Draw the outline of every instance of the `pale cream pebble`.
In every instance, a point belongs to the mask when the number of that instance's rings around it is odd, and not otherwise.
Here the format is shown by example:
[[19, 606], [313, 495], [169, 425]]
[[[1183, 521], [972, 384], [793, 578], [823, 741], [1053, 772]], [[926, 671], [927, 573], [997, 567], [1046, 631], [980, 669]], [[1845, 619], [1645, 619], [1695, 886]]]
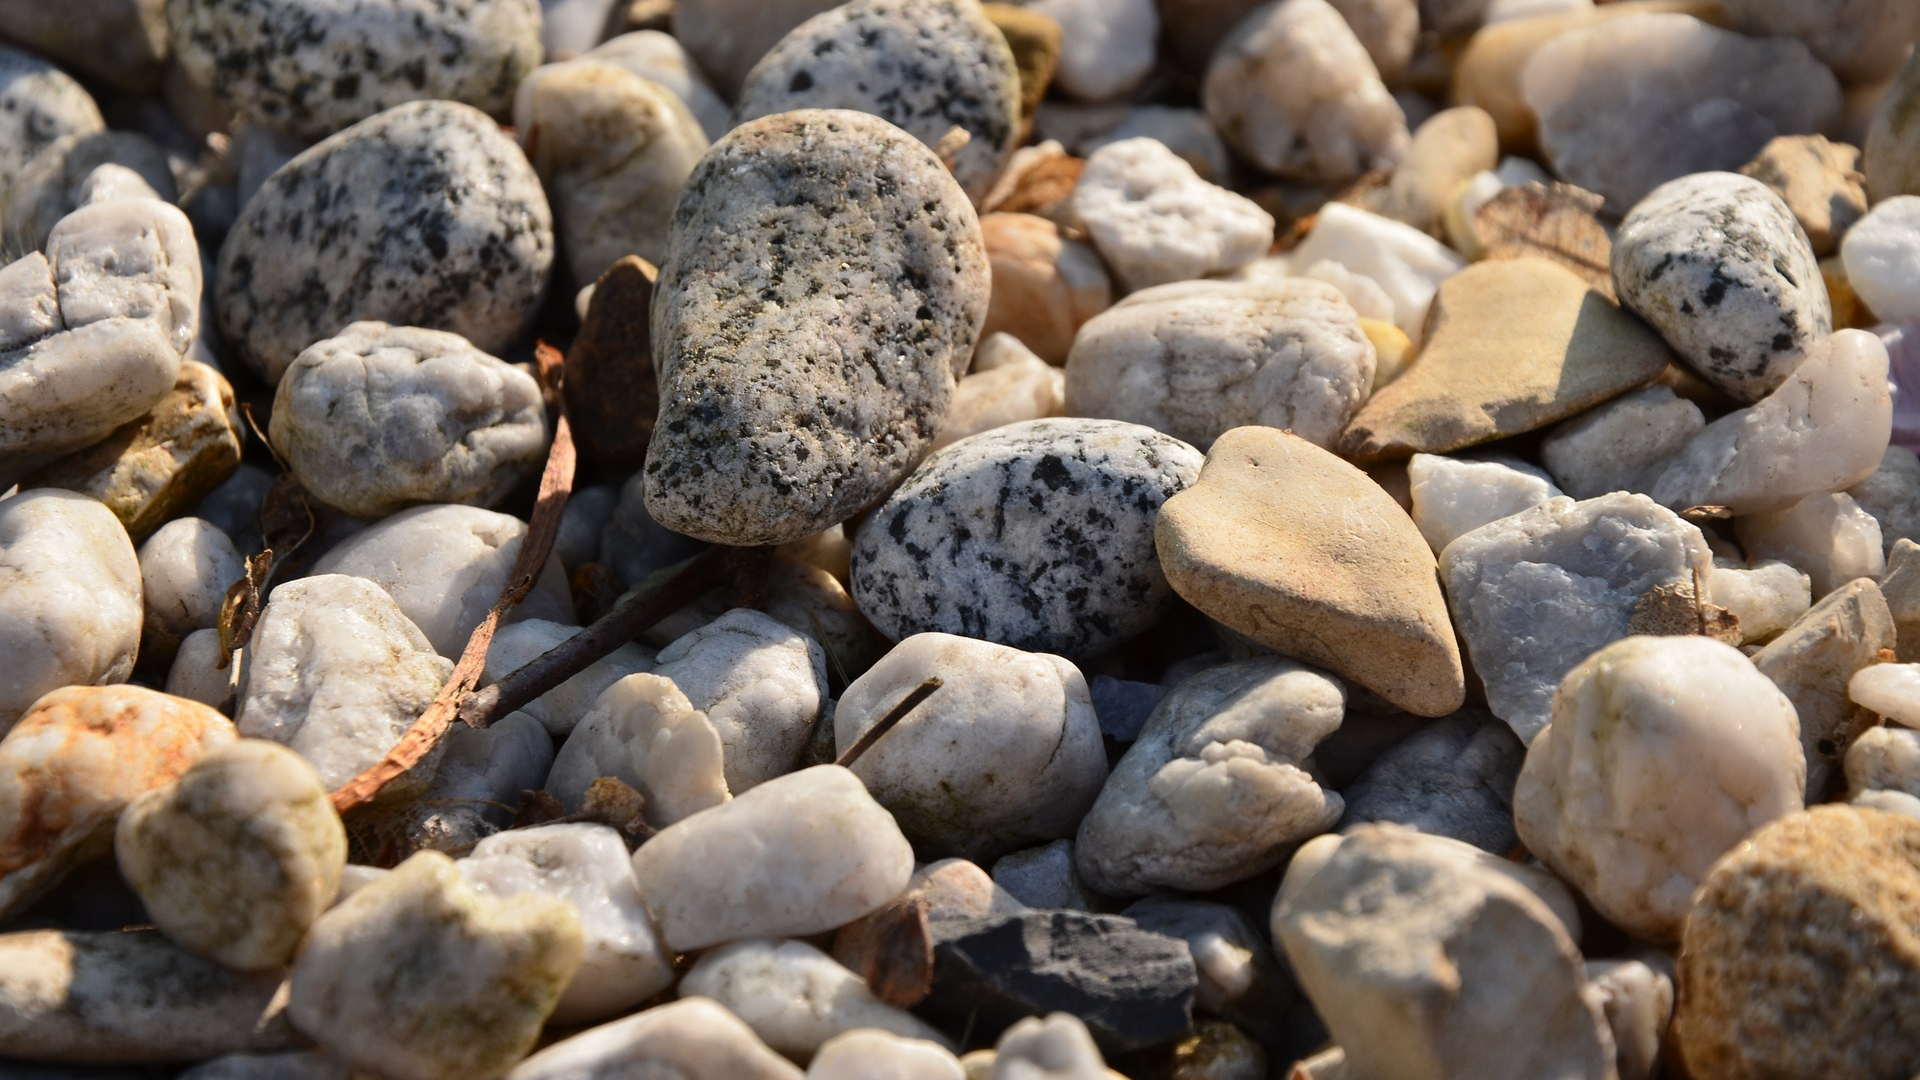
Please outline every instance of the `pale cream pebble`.
[[1920, 729], [1920, 664], [1874, 664], [1861, 668], [1849, 680], [1847, 693], [1851, 700], [1893, 722], [1912, 729]]
[[1327, 203], [1316, 216], [1313, 228], [1291, 254], [1296, 265], [1310, 267], [1324, 259], [1372, 280], [1394, 305], [1392, 320], [1417, 344], [1423, 340], [1426, 316], [1439, 282], [1466, 266], [1466, 261], [1446, 246], [1410, 226], [1342, 203]]
[[1274, 218], [1249, 199], [1200, 179], [1192, 167], [1155, 139], [1122, 140], [1099, 149], [1088, 160], [1072, 196], [1072, 206], [1121, 284], [1130, 290], [1235, 270], [1263, 255], [1273, 239]]
[[807, 1074], [808, 1080], [967, 1080], [967, 1075], [958, 1058], [940, 1042], [901, 1036], [870, 1028], [860, 1028], [835, 1036], [822, 1045], [811, 1061]]
[[893, 1035], [948, 1046], [947, 1038], [922, 1020], [875, 997], [860, 977], [817, 949], [800, 941], [744, 940], [704, 953], [680, 981], [679, 995], [714, 999], [745, 1021], [768, 1046], [796, 1060], [805, 1061], [831, 1039], [861, 1028], [879, 1029]]
[[1781, 560], [1809, 574], [1813, 598], [1817, 600], [1856, 578], [1880, 578], [1886, 569], [1879, 523], [1845, 493], [1815, 493], [1784, 509], [1735, 519], [1735, 535], [1751, 560]]
[[817, 641], [759, 611], [737, 607], [672, 642], [657, 653], [653, 674], [671, 680], [693, 708], [704, 714], [724, 746], [726, 788], [737, 795], [758, 784], [794, 771], [827, 697], [826, 654]]
[[221, 648], [219, 631], [215, 628], [194, 631], [182, 639], [167, 677], [165, 691], [170, 695], [194, 701], [216, 709], [225, 709], [234, 698], [238, 675], [242, 664]]
[[1757, 644], [1770, 640], [1805, 615], [1813, 600], [1811, 579], [1807, 573], [1788, 563], [1770, 560], [1757, 560], [1750, 565], [1716, 565], [1706, 593], [1710, 602], [1731, 612], [1738, 618], [1742, 645]]
[[730, 106], [716, 93], [687, 49], [671, 34], [656, 30], [641, 30], [618, 35], [601, 42], [582, 54], [582, 58], [622, 67], [665, 87], [677, 95], [698, 120], [709, 140], [717, 140], [731, 127]]
[[711, 807], [722, 805], [732, 797], [724, 773], [724, 747], [719, 733], [704, 711], [695, 710], [672, 680], [656, 674], [639, 673], [622, 678], [607, 688], [566, 738], [544, 787], [568, 808], [580, 808], [596, 778], [615, 777], [645, 797], [645, 818], [653, 827], [665, 827]]
[[148, 634], [159, 632], [179, 638], [215, 625], [229, 587], [245, 573], [244, 561], [225, 531], [202, 518], [189, 517], [172, 520], [151, 535], [138, 549]]
[[930, 453], [974, 434], [1023, 421], [1065, 415], [1065, 372], [1030, 355], [1024, 362], [1003, 363], [989, 370], [977, 371], [961, 379], [939, 434], [929, 448]]
[[1513, 459], [1470, 459], [1415, 453], [1408, 464], [1413, 519], [1437, 555], [1457, 537], [1490, 522], [1499, 520], [1563, 494], [1539, 469]]
[[704, 998], [688, 997], [601, 1025], [554, 1043], [515, 1066], [504, 1080], [632, 1080], [637, 1076], [726, 1078], [730, 1080], [802, 1080], [802, 1071], [761, 1042], [749, 1026], [718, 1003]]

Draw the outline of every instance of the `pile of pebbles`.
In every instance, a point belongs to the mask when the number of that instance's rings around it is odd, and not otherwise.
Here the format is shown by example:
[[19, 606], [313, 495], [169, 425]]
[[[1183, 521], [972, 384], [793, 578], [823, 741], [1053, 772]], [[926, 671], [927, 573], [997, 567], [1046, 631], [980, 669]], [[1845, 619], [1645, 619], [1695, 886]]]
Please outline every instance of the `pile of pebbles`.
[[0, 895], [0, 1076], [50, 1080], [1792, 1080], [1920, 1077], [1920, 63], [1914, 0], [1055, 0], [0, 0]]

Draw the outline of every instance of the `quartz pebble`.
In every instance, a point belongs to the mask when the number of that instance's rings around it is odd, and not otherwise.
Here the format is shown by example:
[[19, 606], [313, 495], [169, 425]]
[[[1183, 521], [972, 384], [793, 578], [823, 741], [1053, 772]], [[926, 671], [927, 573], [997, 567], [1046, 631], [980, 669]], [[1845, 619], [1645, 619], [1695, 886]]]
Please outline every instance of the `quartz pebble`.
[[808, 1080], [967, 1080], [966, 1072], [952, 1052], [938, 1042], [894, 1035], [872, 1028], [861, 1028], [835, 1036], [822, 1045], [811, 1061], [807, 1074]]
[[1057, 21], [1064, 33], [1054, 84], [1081, 101], [1100, 102], [1121, 98], [1144, 81], [1154, 67], [1161, 22], [1154, 0], [1120, 0], [1111, 3], [1098, 0], [1019, 0], [1029, 10]]
[[1062, 370], [1039, 359], [1009, 335], [1003, 335], [1006, 352], [1016, 358], [1000, 362], [988, 370], [977, 370], [960, 380], [941, 430], [929, 449], [934, 452], [969, 436], [1015, 423], [1065, 415], [1065, 376]]
[[246, 739], [202, 755], [174, 784], [147, 792], [129, 803], [116, 825], [114, 852], [121, 871], [139, 894], [156, 927], [188, 951], [241, 971], [275, 971], [287, 964], [308, 927], [333, 900], [347, 855], [347, 835], [314, 768], [292, 751], [269, 741]]
[[1660, 1074], [1662, 1049], [1666, 1042], [1676, 998], [1671, 957], [1649, 951], [1638, 956], [1605, 960], [1589, 960], [1585, 965], [1589, 992], [1598, 996], [1616, 1047], [1616, 1062], [1620, 1080], [1652, 1080]]
[[818, 642], [758, 611], [738, 607], [667, 645], [657, 655], [652, 674], [671, 680], [693, 707], [706, 715], [725, 749], [725, 773], [729, 790], [736, 794], [794, 770], [827, 696], [826, 660]]
[[1541, 441], [1540, 461], [1567, 495], [1586, 500], [1615, 491], [1646, 491], [1668, 457], [1681, 449], [1707, 423], [1699, 406], [1664, 385], [1655, 385], [1617, 397], [1558, 425]]
[[1777, 685], [1795, 707], [1806, 770], [1806, 802], [1817, 802], [1826, 792], [1835, 769], [1841, 765], [1846, 746], [1873, 722], [1872, 716], [1848, 700], [1848, 686], [1855, 673], [1877, 661], [1880, 651], [1894, 646], [1896, 629], [1884, 596], [1871, 580], [1858, 579], [1828, 594], [1752, 658], [1756, 667]]
[[1498, 162], [1498, 137], [1493, 120], [1485, 111], [1470, 105], [1442, 111], [1420, 125], [1404, 155], [1371, 209], [1437, 237], [1444, 237], [1445, 213], [1460, 188], [1475, 176], [1491, 171]]
[[1110, 144], [1091, 154], [1072, 196], [1072, 208], [1120, 283], [1131, 290], [1239, 269], [1265, 253], [1273, 238], [1274, 219], [1251, 200], [1201, 179], [1191, 166], [1157, 140], [1135, 137]]
[[1304, 268], [1309, 276], [1317, 276], [1312, 268], [1323, 260], [1345, 268], [1350, 274], [1364, 276], [1383, 292], [1392, 305], [1390, 319], [1416, 343], [1423, 340], [1427, 314], [1439, 282], [1463, 268], [1467, 262], [1443, 244], [1413, 227], [1347, 204], [1329, 202], [1317, 212], [1312, 229], [1292, 253], [1293, 264]]
[[1912, 729], [1920, 729], [1920, 665], [1903, 663], [1899, 664], [1876, 664], [1860, 669], [1849, 681], [1848, 696], [1854, 702], [1896, 723]]
[[[0, 199], [6, 196], [19, 173], [38, 153], [66, 135], [84, 135], [103, 131], [105, 124], [97, 104], [80, 83], [44, 59], [13, 47], [0, 46], [0, 115], [6, 119], [0, 122]], [[9, 11], [8, 26], [13, 29], [16, 12]]]
[[1043, 1017], [1027, 1017], [1010, 1026], [1001, 1036], [996, 1046], [988, 1080], [1107, 1080], [1111, 1075], [1086, 1024], [1072, 1013], [1056, 1012]]
[[1783, 561], [1809, 574], [1813, 598], [1823, 597], [1855, 578], [1880, 578], [1884, 570], [1883, 544], [1878, 522], [1845, 493], [1819, 493], [1805, 497], [1786, 509], [1740, 518], [1735, 522], [1735, 534], [1750, 559]]
[[680, 996], [713, 999], [741, 1018], [771, 1048], [798, 1060], [806, 1060], [831, 1039], [857, 1029], [875, 1029], [944, 1046], [946, 1037], [913, 1015], [879, 1001], [859, 977], [816, 948], [798, 941], [749, 940], [726, 945], [705, 953], [681, 979]]
[[689, 997], [593, 1028], [554, 1043], [515, 1066], [505, 1080], [622, 1080], [639, 1075], [726, 1077], [730, 1080], [802, 1080], [802, 1071], [761, 1042], [748, 1025], [718, 1003], [705, 998]]
[[1065, 238], [1056, 223], [1034, 214], [989, 213], [979, 219], [992, 275], [992, 289], [981, 340], [997, 332], [1009, 333], [1041, 359], [1050, 363], [1063, 363], [1081, 325], [1108, 307], [1112, 299], [1110, 278], [1096, 251], [1084, 241]]
[[234, 696], [234, 680], [239, 668], [222, 649], [218, 628], [210, 628], [194, 631], [181, 640], [164, 687], [167, 694], [203, 704], [218, 710], [225, 710]]
[[672, 679], [645, 673], [625, 676], [608, 687], [572, 728], [555, 758], [544, 787], [565, 806], [578, 811], [598, 778], [611, 776], [644, 796], [646, 822], [656, 827], [668, 826], [698, 812], [727, 802], [732, 796], [724, 772], [724, 747], [719, 733], [707, 714], [694, 708]]
[[1490, 522], [1500, 520], [1563, 494], [1540, 469], [1512, 459], [1467, 459], [1428, 454], [1414, 454], [1407, 466], [1412, 502], [1411, 516], [1437, 556], [1452, 540]]
[[[542, 724], [552, 735], [564, 737], [581, 721], [606, 689], [628, 675], [653, 670], [655, 651], [629, 641], [521, 709]], [[538, 619], [528, 619], [501, 627], [493, 639], [481, 677], [481, 686], [494, 683], [577, 634], [579, 627]]]
[[1920, 732], [1897, 725], [1868, 728], [1848, 748], [1844, 761], [1846, 785], [1855, 805], [1863, 805], [1861, 796], [1877, 793], [1920, 796]]
[[1756, 560], [1747, 567], [1716, 565], [1708, 590], [1708, 601], [1736, 615], [1742, 644], [1762, 643], [1774, 637], [1805, 615], [1812, 602], [1812, 581], [1806, 573], [1787, 563], [1768, 560]]
[[1847, 233], [1840, 243], [1840, 256], [1850, 285], [1871, 311], [1882, 319], [1904, 322], [1920, 319], [1920, 288], [1915, 285], [1915, 274], [1920, 271], [1920, 193], [1898, 195], [1881, 201]]

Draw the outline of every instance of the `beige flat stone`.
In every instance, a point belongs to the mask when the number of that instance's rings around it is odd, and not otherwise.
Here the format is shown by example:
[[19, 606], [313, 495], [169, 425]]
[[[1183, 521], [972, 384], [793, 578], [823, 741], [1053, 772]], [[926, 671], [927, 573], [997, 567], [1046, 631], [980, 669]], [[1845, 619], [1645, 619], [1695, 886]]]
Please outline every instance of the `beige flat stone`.
[[1211, 617], [1271, 648], [1334, 672], [1421, 716], [1443, 716], [1459, 708], [1465, 698], [1461, 656], [1439, 585], [1433, 554], [1406, 512], [1367, 474], [1312, 444], [1279, 429], [1242, 426], [1217, 439], [1196, 484], [1166, 501], [1157, 520], [1155, 538], [1162, 567], [1175, 592]]
[[1527, 257], [1475, 264], [1441, 282], [1429, 316], [1427, 345], [1407, 372], [1364, 404], [1338, 443], [1342, 456], [1368, 461], [1455, 450], [1540, 428], [1657, 379], [1671, 358], [1659, 336], [1564, 267], [1544, 259]]

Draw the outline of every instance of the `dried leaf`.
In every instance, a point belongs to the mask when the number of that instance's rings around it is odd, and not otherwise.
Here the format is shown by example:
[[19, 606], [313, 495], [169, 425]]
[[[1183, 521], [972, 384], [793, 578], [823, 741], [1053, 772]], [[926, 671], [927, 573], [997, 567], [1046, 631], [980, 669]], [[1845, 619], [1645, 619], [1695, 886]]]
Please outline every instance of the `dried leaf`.
[[1727, 609], [1699, 599], [1696, 583], [1672, 582], [1654, 586], [1642, 595], [1632, 611], [1627, 629], [1628, 635], [1671, 636], [1705, 636], [1737, 646], [1742, 641], [1738, 616]]
[[565, 819], [568, 815], [564, 807], [555, 796], [544, 790], [527, 790], [521, 792], [519, 807], [512, 828], [520, 828], [553, 823]]
[[1049, 216], [1072, 196], [1085, 164], [1084, 160], [1061, 153], [1040, 158], [1015, 176], [1005, 177], [985, 202], [981, 212], [1015, 212]]
[[1486, 260], [1539, 256], [1563, 265], [1587, 281], [1590, 286], [1611, 299], [1616, 299], [1610, 267], [1611, 241], [1596, 215], [1605, 200], [1599, 195], [1569, 184], [1556, 182], [1547, 185], [1529, 184], [1507, 187], [1474, 212], [1472, 230]]

